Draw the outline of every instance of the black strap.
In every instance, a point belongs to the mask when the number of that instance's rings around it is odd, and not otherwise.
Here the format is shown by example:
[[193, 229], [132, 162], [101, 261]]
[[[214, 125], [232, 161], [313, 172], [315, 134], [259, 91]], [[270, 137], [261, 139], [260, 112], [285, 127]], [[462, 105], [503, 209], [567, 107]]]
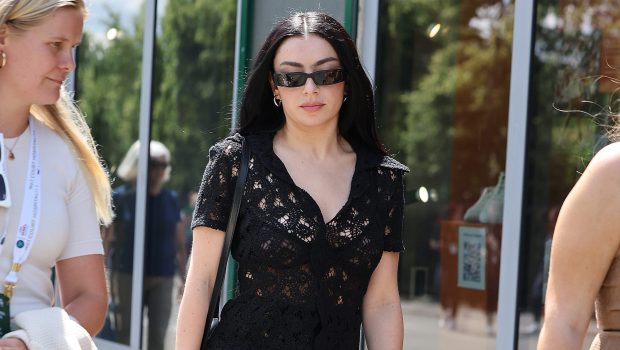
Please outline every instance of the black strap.
[[227, 262], [234, 233], [242, 198], [243, 192], [249, 169], [249, 147], [246, 143], [245, 138], [241, 137], [242, 145], [242, 157], [239, 171], [236, 183], [231, 210], [227, 226], [224, 244], [223, 243], [219, 264], [208, 311], [202, 340], [201, 349], [204, 349], [211, 332], [211, 324], [218, 309], [219, 299], [226, 270]]

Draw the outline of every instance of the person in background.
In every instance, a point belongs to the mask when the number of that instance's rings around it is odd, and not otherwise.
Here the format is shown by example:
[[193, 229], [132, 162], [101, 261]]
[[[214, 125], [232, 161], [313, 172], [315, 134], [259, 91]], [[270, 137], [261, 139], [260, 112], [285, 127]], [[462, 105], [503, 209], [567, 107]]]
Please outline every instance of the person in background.
[[[33, 343], [56, 349], [94, 349], [90, 335], [96, 334], [103, 325], [107, 303], [107, 295], [100, 225], [109, 223], [112, 218], [110, 185], [108, 175], [101, 163], [89, 129], [65, 88], [64, 80], [75, 67], [72, 50], [80, 43], [87, 11], [83, 0], [0, 0], [0, 277], [2, 281], [0, 300], [0, 349], [27, 349]], [[52, 278], [53, 267], [59, 290], [61, 307], [53, 307], [56, 298]]]
[[362, 322], [369, 349], [401, 349], [403, 342], [403, 321], [397, 282], [398, 253], [403, 250], [402, 229], [404, 198], [403, 174], [409, 169], [388, 156], [377, 135], [372, 85], [360, 62], [354, 43], [340, 23], [325, 13], [307, 12], [294, 14], [277, 22], [260, 50], [246, 84], [241, 104], [239, 132], [212, 147], [201, 185], [193, 219], [193, 245], [187, 283], [178, 318], [176, 345], [178, 349], [197, 349], [200, 345], [231, 204], [241, 156], [241, 134], [249, 145], [251, 159], [232, 250], [233, 257], [239, 262], [237, 296], [226, 304], [217, 327], [207, 343], [209, 349], [358, 349]]
[[192, 232], [191, 225], [192, 215], [196, 204], [198, 193], [193, 190], [188, 193], [186, 206], [182, 208], [181, 213], [181, 218], [184, 228], [185, 237], [186, 245], [186, 251], [188, 260], [191, 252], [192, 242]]
[[[582, 349], [584, 338], [591, 320], [594, 308], [596, 312], [598, 332], [590, 347], [591, 350], [620, 349], [620, 214], [620, 143], [616, 142], [601, 149], [593, 158], [565, 200], [559, 213], [552, 239], [549, 278], [546, 291], [544, 311], [544, 321], [538, 344], [538, 350], [561, 350]], [[617, 140], [620, 133], [616, 132], [613, 139]]]
[[[166, 146], [158, 141], [150, 141], [150, 150], [147, 209], [145, 230], [143, 303], [148, 319], [148, 349], [157, 350], [163, 348], [172, 308], [175, 271], [183, 284], [185, 280], [185, 269], [186, 263], [185, 240], [178, 199], [176, 192], [163, 186], [170, 176], [170, 153]], [[117, 341], [125, 344], [129, 342], [133, 264], [134, 236], [136, 196], [136, 184], [140, 143], [136, 141], [130, 148], [117, 169], [117, 175], [126, 183], [114, 189], [113, 200], [116, 212], [116, 218], [109, 234], [109, 256], [111, 276], [111, 298], [113, 303], [114, 313], [112, 328]]]

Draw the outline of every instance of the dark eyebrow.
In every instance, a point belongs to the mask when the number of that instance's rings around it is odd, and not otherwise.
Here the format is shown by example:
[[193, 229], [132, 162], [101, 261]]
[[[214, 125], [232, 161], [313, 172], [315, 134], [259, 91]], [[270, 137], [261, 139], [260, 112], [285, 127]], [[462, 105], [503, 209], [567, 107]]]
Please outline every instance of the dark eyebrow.
[[323, 59], [322, 59], [318, 61], [313, 65], [314, 67], [319, 66], [325, 63], [333, 61], [338, 61], [338, 59], [334, 57], [328, 57]]
[[[321, 59], [312, 65], [312, 67], [316, 67], [331, 61], [338, 61], [338, 59], [334, 57], [327, 57], [322, 59]], [[284, 61], [280, 63], [280, 66], [290, 66], [299, 68], [303, 68], [303, 66], [301, 63], [289, 61]]]
[[299, 67], [299, 68], [303, 67], [303, 65], [299, 63], [295, 62], [287, 61], [283, 61], [285, 62], [280, 63], [280, 66], [286, 66]]

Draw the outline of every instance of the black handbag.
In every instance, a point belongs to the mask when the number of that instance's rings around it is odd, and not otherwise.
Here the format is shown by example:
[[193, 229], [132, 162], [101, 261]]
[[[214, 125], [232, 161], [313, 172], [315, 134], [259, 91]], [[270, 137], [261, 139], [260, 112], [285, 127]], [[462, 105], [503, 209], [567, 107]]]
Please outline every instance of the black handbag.
[[217, 317], [219, 300], [221, 292], [229, 254], [237, 220], [242, 198], [244, 186], [246, 181], [249, 170], [249, 147], [245, 139], [242, 136], [242, 156], [240, 168], [234, 191], [232, 206], [226, 230], [225, 239], [222, 249], [216, 277], [210, 302], [205, 325], [205, 330], [203, 334], [201, 345], [201, 350], [206, 349], [208, 339], [219, 322], [219, 318]]

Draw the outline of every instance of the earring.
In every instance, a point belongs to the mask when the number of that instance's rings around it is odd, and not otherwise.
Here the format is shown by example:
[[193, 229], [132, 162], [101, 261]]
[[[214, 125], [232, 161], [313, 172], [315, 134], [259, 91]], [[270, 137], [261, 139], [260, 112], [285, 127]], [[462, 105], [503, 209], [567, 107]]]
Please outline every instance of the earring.
[[281, 99], [279, 99], [277, 95], [274, 95], [273, 100], [274, 105], [279, 108], [281, 105]]
[[6, 63], [6, 53], [3, 51], [2, 50], [1, 56], [1, 60], [0, 69], [4, 67]]
[[343, 101], [343, 103], [346, 102], [346, 101], [348, 97], [348, 95], [345, 95]]

